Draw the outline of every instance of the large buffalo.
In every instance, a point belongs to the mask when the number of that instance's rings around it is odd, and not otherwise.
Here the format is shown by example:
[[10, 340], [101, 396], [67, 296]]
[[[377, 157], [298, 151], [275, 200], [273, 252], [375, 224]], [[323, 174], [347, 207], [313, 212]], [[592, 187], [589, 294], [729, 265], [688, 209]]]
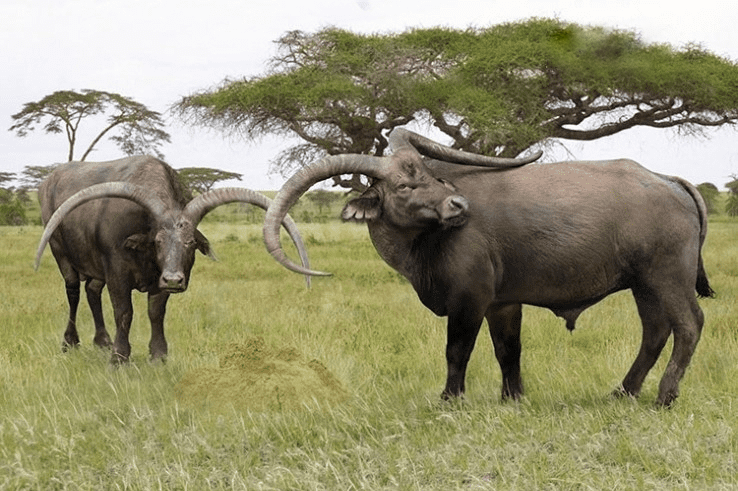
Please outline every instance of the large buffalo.
[[[618, 290], [631, 289], [643, 324], [642, 348], [617, 393], [636, 396], [672, 332], [675, 338], [672, 355], [660, 384], [657, 403], [668, 406], [678, 395], [679, 385], [700, 337], [704, 317], [694, 294], [713, 296], [702, 264], [701, 249], [706, 233], [706, 207], [696, 188], [680, 178], [654, 174], [631, 160], [524, 165], [531, 160], [506, 161], [453, 150], [399, 128], [389, 136], [394, 153], [388, 157], [349, 155], [328, 157], [299, 171], [283, 187], [265, 216], [264, 233], [267, 249], [280, 263], [297, 272], [310, 273], [285, 256], [278, 238], [279, 223], [300, 195], [315, 183], [338, 174], [361, 173], [374, 179], [371, 188], [345, 205], [343, 219], [367, 222], [372, 241], [381, 257], [411, 282], [423, 304], [439, 316], [448, 316], [446, 359], [448, 370], [443, 397], [462, 395], [465, 389], [465, 371], [483, 318], [487, 319], [494, 348], [502, 373], [502, 397], [519, 398], [523, 392], [520, 370], [522, 304], [546, 307], [565, 319], [570, 330], [583, 310]], [[421, 154], [438, 160], [423, 161]]]
[[[76, 324], [76, 315], [80, 294], [80, 282], [85, 281], [85, 287], [95, 326], [94, 343], [102, 347], [112, 346], [112, 363], [125, 362], [130, 356], [129, 332], [133, 314], [131, 295], [133, 289], [148, 293], [148, 311], [152, 330], [149, 348], [152, 359], [163, 359], [168, 355], [163, 323], [169, 294], [186, 291], [196, 250], [213, 257], [208, 241], [196, 228], [201, 219], [210, 211], [223, 204], [237, 201], [249, 203], [267, 209], [270, 200], [259, 193], [243, 188], [216, 189], [192, 198], [173, 169], [163, 162], [152, 157], [131, 157], [107, 162], [71, 162], [60, 166], [40, 185], [39, 194], [43, 222], [47, 224], [36, 254], [36, 269], [45, 246], [49, 243], [64, 280], [69, 304], [69, 318], [64, 337], [64, 347], [77, 345], [79, 340]], [[101, 304], [101, 291], [106, 284], [109, 291], [116, 323], [116, 337], [112, 343], [104, 325]], [[307, 266], [307, 256], [296, 226], [288, 216], [282, 222], [299, 250], [303, 263]]]

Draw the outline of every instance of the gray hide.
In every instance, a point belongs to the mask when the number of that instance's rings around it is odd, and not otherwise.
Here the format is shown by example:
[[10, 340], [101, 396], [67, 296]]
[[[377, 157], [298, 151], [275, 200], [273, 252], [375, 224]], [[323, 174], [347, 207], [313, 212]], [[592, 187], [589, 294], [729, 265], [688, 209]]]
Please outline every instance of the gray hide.
[[[164, 359], [168, 353], [164, 331], [164, 318], [169, 295], [187, 290], [196, 250], [212, 257], [209, 242], [196, 228], [203, 216], [219, 205], [236, 201], [249, 203], [267, 209], [269, 202], [268, 198], [251, 190], [239, 188], [216, 189], [192, 199], [171, 167], [153, 157], [130, 157], [108, 162], [71, 162], [59, 166], [41, 185], [39, 191], [43, 222], [47, 225], [37, 252], [37, 267], [45, 245], [49, 243], [65, 283], [69, 305], [69, 316], [64, 338], [64, 347], [75, 346], [80, 342], [75, 322], [81, 282], [86, 282], [85, 288], [95, 324], [95, 344], [102, 347], [112, 346], [112, 363], [127, 361], [130, 354], [129, 334], [133, 312], [130, 294], [134, 289], [148, 293], [148, 311], [152, 330], [149, 349], [152, 359]], [[101, 291], [106, 284], [109, 291], [115, 317], [116, 335], [112, 343], [104, 325], [101, 303]], [[294, 223], [288, 218], [284, 223], [300, 252], [303, 263], [308, 259]]]
[[462, 395], [465, 389], [465, 371], [482, 322], [486, 317], [502, 376], [502, 397], [519, 398], [523, 392], [520, 370], [522, 304], [546, 307], [565, 319], [567, 327], [573, 330], [579, 313], [612, 293], [631, 289], [644, 327], [641, 350], [617, 393], [636, 396], [670, 335], [674, 335], [674, 349], [659, 388], [658, 403], [667, 406], [678, 396], [678, 387], [699, 339], [704, 319], [695, 294], [713, 296], [702, 265], [701, 250], [707, 227], [704, 201], [694, 187], [682, 179], [654, 174], [631, 160], [530, 164], [512, 168], [486, 168], [463, 165], [463, 155], [423, 163], [418, 152], [438, 156], [438, 145], [404, 131], [394, 130], [394, 155], [366, 163], [367, 157], [346, 155], [330, 157], [298, 172], [281, 190], [265, 218], [265, 242], [270, 253], [288, 269], [305, 272], [283, 255], [274, 231], [283, 215], [308, 185], [340, 173], [361, 172], [374, 178], [374, 183], [361, 197], [351, 200], [342, 211], [345, 219], [366, 222], [375, 247], [383, 259], [410, 281], [424, 305], [438, 315], [449, 317], [446, 356], [448, 371], [443, 397]]

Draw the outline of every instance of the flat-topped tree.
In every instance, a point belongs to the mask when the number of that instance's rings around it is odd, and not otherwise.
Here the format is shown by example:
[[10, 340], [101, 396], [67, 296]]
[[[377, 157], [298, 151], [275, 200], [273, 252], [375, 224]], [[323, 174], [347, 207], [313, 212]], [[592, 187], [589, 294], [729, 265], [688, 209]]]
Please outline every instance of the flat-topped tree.
[[151, 154], [159, 158], [164, 158], [158, 148], [164, 143], [170, 141], [170, 135], [163, 130], [164, 124], [159, 113], [132, 99], [115, 93], [87, 89], [79, 91], [58, 91], [44, 97], [40, 101], [26, 103], [21, 111], [11, 116], [14, 123], [9, 129], [22, 138], [42, 123], [45, 133], [65, 133], [68, 144], [67, 161], [74, 161], [80, 126], [83, 120], [95, 116], [103, 115], [107, 117], [105, 126], [98, 132], [79, 159], [84, 161], [103, 137], [108, 135], [125, 155]]
[[[578, 25], [559, 20], [535, 19], [477, 29], [456, 30], [445, 28], [411, 29], [401, 33], [357, 34], [331, 27], [314, 33], [290, 31], [277, 40], [277, 51], [266, 74], [225, 81], [217, 88], [186, 96], [173, 108], [184, 120], [255, 140], [269, 134], [299, 138], [303, 141], [283, 151], [271, 164], [286, 175], [326, 155], [346, 153], [384, 155], [390, 130], [414, 122], [435, 126], [451, 138], [452, 148], [510, 158], [548, 139], [593, 140], [635, 127], [678, 128], [680, 132], [694, 133], [703, 128], [735, 123], [738, 117], [738, 65], [695, 44], [680, 48], [645, 42], [637, 32]], [[359, 179], [333, 178], [347, 187], [362, 188]]]

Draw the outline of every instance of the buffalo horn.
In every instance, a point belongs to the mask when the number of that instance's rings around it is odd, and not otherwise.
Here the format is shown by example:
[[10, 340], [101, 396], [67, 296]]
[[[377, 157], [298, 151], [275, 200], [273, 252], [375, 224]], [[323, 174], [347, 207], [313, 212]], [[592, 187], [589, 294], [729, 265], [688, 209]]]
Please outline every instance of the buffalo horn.
[[95, 199], [116, 197], [128, 199], [147, 209], [156, 217], [162, 217], [166, 211], [166, 204], [144, 187], [126, 182], [107, 182], [93, 185], [81, 190], [67, 199], [51, 216], [46, 226], [38, 247], [35, 262], [35, 269], [38, 269], [42, 254], [51, 236], [66, 215], [75, 208], [87, 202]]
[[[184, 212], [196, 226], [206, 214], [221, 205], [233, 202], [243, 202], [251, 204], [268, 211], [271, 203], [270, 199], [261, 193], [244, 188], [221, 188], [209, 191], [196, 197], [186, 205]], [[309, 261], [306, 248], [296, 225], [289, 215], [285, 214], [280, 223], [284, 226], [295, 245], [300, 256], [303, 267], [309, 270]], [[305, 275], [308, 288], [310, 285], [310, 275]]]
[[521, 166], [533, 162], [542, 156], [543, 152], [539, 151], [528, 157], [518, 159], [493, 157], [463, 151], [444, 146], [418, 134], [402, 128], [396, 128], [389, 134], [389, 142], [394, 152], [404, 147], [412, 147], [425, 156], [452, 163], [498, 168], [508, 168]]
[[301, 169], [286, 182], [273, 201], [266, 214], [264, 224], [264, 240], [267, 249], [274, 259], [288, 269], [298, 273], [316, 276], [329, 276], [330, 273], [315, 271], [299, 266], [288, 258], [282, 248], [279, 235], [279, 225], [289, 210], [306, 191], [314, 184], [337, 175], [348, 174], [361, 174], [375, 178], [384, 178], [384, 168], [387, 161], [387, 157], [380, 157], [350, 154], [346, 155], [329, 156]]

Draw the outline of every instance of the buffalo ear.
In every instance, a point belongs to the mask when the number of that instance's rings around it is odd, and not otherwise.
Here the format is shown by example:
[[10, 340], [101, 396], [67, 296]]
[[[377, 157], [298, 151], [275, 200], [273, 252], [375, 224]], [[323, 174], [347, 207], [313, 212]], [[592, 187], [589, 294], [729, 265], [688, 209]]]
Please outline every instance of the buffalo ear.
[[345, 206], [342, 212], [342, 220], [367, 221], [377, 220], [381, 214], [381, 198], [380, 194], [374, 187], [370, 187], [360, 196], [349, 201]]
[[143, 252], [150, 248], [150, 242], [146, 234], [134, 234], [128, 237], [127, 237], [124, 243], [124, 247], [130, 249]]
[[216, 256], [211, 248], [208, 240], [200, 231], [196, 229], [194, 234], [196, 242], [196, 246], [199, 251], [204, 255], [208, 256], [211, 260], [217, 260]]

